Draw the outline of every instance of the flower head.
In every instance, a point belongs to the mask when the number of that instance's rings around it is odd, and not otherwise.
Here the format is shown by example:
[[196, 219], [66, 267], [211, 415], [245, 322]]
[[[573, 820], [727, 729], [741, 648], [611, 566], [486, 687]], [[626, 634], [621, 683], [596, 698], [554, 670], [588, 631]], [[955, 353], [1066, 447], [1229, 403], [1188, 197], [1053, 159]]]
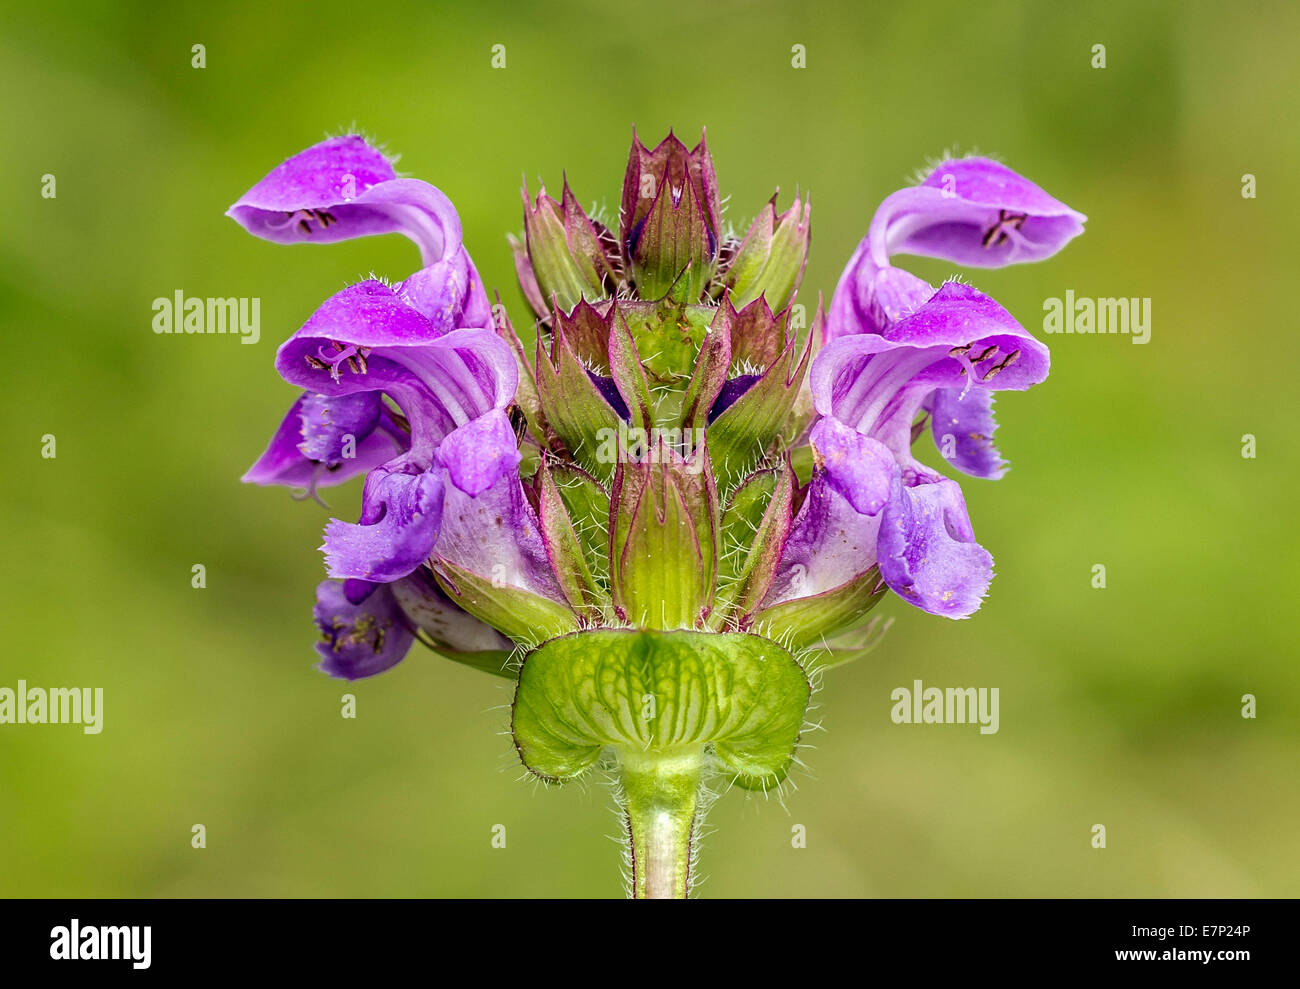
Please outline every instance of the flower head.
[[918, 185], [886, 197], [838, 284], [828, 315], [798, 298], [812, 236], [806, 195], [779, 212], [775, 195], [740, 238], [723, 235], [714, 164], [703, 139], [690, 151], [672, 134], [651, 150], [633, 136], [616, 231], [585, 214], [565, 180], [561, 199], [524, 193], [523, 239], [512, 244], [522, 292], [536, 318], [529, 349], [499, 308], [491, 308], [450, 203], [432, 185], [396, 177], [386, 157], [357, 137], [335, 138], [288, 159], [230, 209], [250, 232], [283, 243], [401, 232], [420, 246], [423, 266], [400, 283], [367, 278], [329, 298], [277, 351], [276, 369], [300, 394], [245, 480], [311, 489], [365, 475], [359, 521], [330, 520], [323, 545], [328, 575], [315, 604], [321, 670], [349, 680], [381, 673], [399, 663], [417, 638], [440, 655], [517, 680], [510, 727], [522, 761], [535, 776], [557, 782], [583, 774], [611, 749], [621, 765], [635, 891], [686, 893], [702, 773], [715, 770], [743, 788], [779, 786], [789, 768], [811, 691], [806, 654], [816, 651], [837, 663], [870, 647], [862, 627], [888, 591], [927, 613], [963, 619], [978, 609], [993, 579], [993, 558], [976, 540], [960, 485], [916, 459], [911, 447], [927, 426], [948, 465], [972, 477], [1000, 478], [1007, 468], [994, 444], [993, 392], [1025, 390], [1048, 376], [1049, 351], [990, 297], [955, 279], [936, 288], [892, 262], [908, 252], [981, 267], [1044, 259], [1081, 232], [1083, 217], [1001, 164], [980, 157], [943, 162]]
[[1006, 167], [983, 157], [942, 162], [918, 185], [886, 196], [835, 292], [829, 317], [804, 328], [795, 302], [810, 243], [810, 210], [803, 196], [782, 212], [773, 196], [741, 238], [722, 238], [716, 172], [704, 140], [690, 150], [671, 134], [651, 150], [634, 137], [624, 181], [617, 235], [586, 215], [565, 181], [561, 198], [524, 196], [524, 239], [515, 248], [522, 289], [538, 317], [535, 361], [494, 318], [450, 203], [432, 185], [396, 177], [387, 159], [357, 137], [331, 139], [286, 161], [230, 209], [248, 230], [277, 241], [324, 240], [400, 231], [420, 245], [425, 266], [401, 282], [362, 281], [329, 298], [277, 352], [277, 369], [302, 392], [247, 480], [315, 487], [366, 474], [360, 519], [328, 523], [323, 547], [329, 576], [380, 585], [421, 578], [465, 612], [520, 642], [548, 631], [632, 624], [650, 628], [750, 629], [810, 642], [855, 625], [889, 588], [920, 609], [961, 618], [976, 610], [992, 578], [992, 558], [975, 540], [959, 486], [916, 460], [910, 447], [927, 424], [949, 465], [976, 477], [999, 478], [1006, 466], [993, 444], [993, 391], [1027, 389], [1048, 374], [1048, 350], [987, 295], [955, 280], [936, 288], [893, 264], [894, 253], [924, 254], [982, 266], [1040, 259], [1058, 250], [1081, 229], [1083, 217]]

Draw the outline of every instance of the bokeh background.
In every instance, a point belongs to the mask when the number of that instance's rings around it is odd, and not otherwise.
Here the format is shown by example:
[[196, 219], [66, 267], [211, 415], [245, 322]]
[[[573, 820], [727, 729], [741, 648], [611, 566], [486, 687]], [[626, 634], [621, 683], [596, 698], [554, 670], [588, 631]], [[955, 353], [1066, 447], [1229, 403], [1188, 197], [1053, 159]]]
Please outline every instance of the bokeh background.
[[[523, 322], [505, 235], [521, 228], [519, 180], [570, 181], [583, 202], [615, 210], [630, 135], [708, 134], [732, 223], [741, 229], [776, 188], [812, 190], [815, 237], [803, 295], [829, 294], [879, 200], [944, 149], [991, 151], [1090, 217], [1087, 234], [1046, 264], [966, 274], [1035, 330], [1052, 295], [1151, 297], [1153, 338], [1052, 336], [1053, 374], [1043, 387], [999, 401], [1000, 447], [1014, 468], [1001, 482], [964, 482], [975, 530], [1000, 571], [982, 611], [953, 623], [887, 601], [896, 625], [870, 658], [827, 675], [809, 767], [783, 802], [729, 792], [712, 810], [702, 896], [1298, 896], [1300, 889], [1295, 527], [1297, 328], [1295, 306], [1300, 8], [1292, 4], [1081, 3], [429, 3], [168, 4], [83, 0], [4, 7], [1, 55], [0, 311], [4, 340], [0, 685], [103, 686], [106, 727], [97, 737], [72, 726], [0, 726], [0, 894], [8, 896], [619, 896], [618, 823], [603, 786], [546, 790], [525, 781], [506, 735], [508, 684], [415, 651], [393, 672], [350, 688], [315, 671], [310, 612], [324, 508], [238, 483], [294, 394], [272, 371], [273, 349], [331, 293], [372, 271], [401, 279], [419, 264], [412, 245], [398, 237], [285, 249], [247, 237], [222, 211], [279, 160], [352, 125], [401, 152], [403, 171], [436, 183], [456, 202], [479, 270]], [[188, 295], [260, 297], [263, 341], [153, 334], [151, 301], [180, 289]], [[890, 690], [913, 683], [1000, 687], [1002, 730], [892, 724]], [[342, 518], [356, 513], [356, 487], [326, 495]], [[911, 270], [937, 281], [951, 266], [909, 259]], [[357, 694], [358, 718], [340, 718], [340, 697]], [[1242, 694], [1258, 697], [1258, 718], [1242, 719]], [[191, 588], [192, 564], [207, 566], [207, 589]], [[57, 199], [40, 197], [44, 173], [57, 176]], [[206, 45], [207, 68], [191, 68], [191, 45]], [[506, 69], [490, 68], [492, 45], [506, 45]], [[57, 436], [57, 459], [40, 458], [45, 433]], [[1243, 174], [1256, 175], [1258, 198], [1241, 197]], [[793, 44], [806, 45], [807, 68], [791, 68]], [[207, 848], [191, 848], [193, 824], [206, 825]], [[1104, 851], [1090, 846], [1095, 823], [1109, 830]], [[1092, 45], [1106, 45], [1106, 68], [1091, 68]], [[1090, 586], [1095, 563], [1107, 566], [1107, 588]], [[791, 848], [793, 825], [806, 827], [807, 848]]]

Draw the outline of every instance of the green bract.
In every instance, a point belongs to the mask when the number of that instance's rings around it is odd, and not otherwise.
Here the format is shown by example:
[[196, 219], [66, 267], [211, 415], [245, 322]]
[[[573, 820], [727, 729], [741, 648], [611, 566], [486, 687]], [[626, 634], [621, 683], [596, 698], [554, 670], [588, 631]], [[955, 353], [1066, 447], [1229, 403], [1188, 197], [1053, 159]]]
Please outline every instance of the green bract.
[[701, 757], [706, 764], [750, 787], [773, 786], [784, 777], [793, 754], [810, 694], [809, 680], [789, 652], [771, 640], [745, 633], [662, 632], [624, 629], [578, 632], [550, 640], [526, 654], [513, 706], [512, 731], [522, 760], [532, 773], [548, 781], [566, 781], [585, 773], [608, 749], [621, 758], [630, 753], [639, 762]]

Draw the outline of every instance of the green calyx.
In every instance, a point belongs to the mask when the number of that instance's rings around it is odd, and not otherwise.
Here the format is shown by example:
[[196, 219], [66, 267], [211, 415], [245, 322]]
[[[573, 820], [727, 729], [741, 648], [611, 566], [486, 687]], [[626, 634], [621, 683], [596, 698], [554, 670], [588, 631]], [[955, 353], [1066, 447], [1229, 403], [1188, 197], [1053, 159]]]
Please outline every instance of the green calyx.
[[716, 579], [719, 516], [717, 497], [710, 475], [700, 469], [706, 452], [700, 449], [688, 463], [663, 444], [654, 453], [656, 462], [619, 467], [614, 486], [610, 557], [615, 606], [620, 617], [643, 629], [693, 628], [710, 612]]
[[565, 181], [561, 200], [557, 202], [542, 189], [533, 203], [524, 188], [525, 250], [542, 299], [552, 300], [565, 309], [570, 309], [583, 299], [594, 300], [608, 296], [618, 280], [615, 265], [605, 249], [610, 235], [585, 215]]
[[775, 195], [756, 218], [737, 248], [724, 280], [734, 304], [741, 307], [762, 296], [774, 310], [781, 311], [792, 299], [805, 270], [810, 242], [810, 204], [796, 196], [793, 205], [783, 213], [777, 215]]
[[539, 636], [561, 634], [579, 627], [575, 613], [556, 602], [521, 588], [506, 584], [443, 560], [434, 560], [431, 568], [440, 587], [457, 606], [516, 641], [525, 641]]

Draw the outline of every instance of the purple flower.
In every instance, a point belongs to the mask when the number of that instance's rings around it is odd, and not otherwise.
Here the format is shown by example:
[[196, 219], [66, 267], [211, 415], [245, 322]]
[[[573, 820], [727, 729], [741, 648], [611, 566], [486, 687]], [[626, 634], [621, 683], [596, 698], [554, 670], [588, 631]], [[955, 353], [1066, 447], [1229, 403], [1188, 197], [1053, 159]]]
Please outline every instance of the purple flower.
[[976, 267], [999, 267], [1007, 264], [1042, 260], [1054, 254], [1082, 231], [1086, 217], [1047, 194], [1044, 190], [1001, 163], [980, 156], [945, 161], [934, 168], [921, 185], [896, 192], [884, 200], [873, 219], [867, 238], [878, 259], [887, 260], [888, 253], [906, 253], [945, 259]]
[[348, 681], [372, 676], [392, 668], [404, 658], [418, 633], [441, 651], [456, 654], [491, 654], [508, 652], [513, 646], [505, 637], [455, 606], [437, 586], [425, 569], [391, 583], [373, 583], [359, 580], [325, 581], [317, 587], [314, 618], [322, 639], [316, 645], [322, 671]]
[[389, 586], [357, 582], [357, 591], [352, 596], [344, 583], [326, 581], [318, 586], [314, 618], [323, 639], [315, 647], [321, 658], [320, 669], [332, 676], [352, 680], [372, 676], [390, 669], [404, 658], [414, 640], [414, 628], [402, 610]]
[[1023, 390], [1047, 377], [1049, 352], [993, 300], [965, 284], [948, 282], [912, 313], [888, 325], [883, 333], [862, 333], [833, 340], [818, 355], [811, 372], [811, 387], [818, 412], [825, 416], [814, 428], [811, 440], [827, 482], [860, 515], [881, 517], [875, 561], [887, 584], [909, 602], [934, 614], [965, 618], [976, 610], [992, 578], [992, 558], [976, 544], [959, 486], [924, 466], [911, 455], [914, 421], [925, 408], [935, 417], [936, 442], [954, 467], [979, 476], [999, 477], [1004, 467], [992, 445], [991, 392], [996, 388]]
[[[438, 538], [448, 486], [474, 498], [505, 476], [516, 477], [518, 443], [506, 411], [513, 400], [519, 374], [512, 351], [493, 329], [492, 311], [477, 271], [462, 244], [460, 219], [444, 194], [426, 182], [397, 178], [388, 159], [357, 136], [328, 139], [279, 165], [227, 212], [253, 234], [278, 243], [327, 242], [380, 233], [401, 232], [418, 245], [425, 266], [395, 285], [372, 278], [348, 287], [330, 298], [277, 351], [276, 366], [284, 379], [302, 390], [265, 451], [244, 477], [247, 482], [316, 488], [366, 474], [359, 522], [329, 521], [323, 547], [329, 576], [348, 579], [345, 584], [325, 583], [318, 591], [317, 620], [328, 639], [323, 668], [340, 676], [367, 676], [395, 664], [409, 647], [413, 633], [398, 602], [399, 588], [429, 578], [417, 572], [429, 559]], [[446, 600], [446, 608], [481, 626]]]
[[246, 482], [264, 485], [279, 484], [309, 489], [339, 484], [393, 458], [408, 447], [408, 436], [378, 392], [365, 392], [333, 398], [305, 391], [294, 403], [262, 455], [241, 479]]
[[[367, 366], [365, 339], [347, 340], [349, 331], [340, 327], [355, 324], [363, 331], [371, 321], [383, 328], [382, 340], [412, 347], [458, 328], [491, 328], [492, 320], [489, 302], [473, 263], [461, 243], [461, 226], [454, 208], [439, 190], [420, 181], [396, 178], [387, 159], [357, 136], [330, 139], [304, 151], [277, 167], [227, 212], [252, 233], [276, 242], [329, 242], [377, 233], [402, 232], [420, 247], [426, 266], [393, 287], [373, 279], [345, 289], [321, 307], [295, 339], [309, 331], [331, 332], [322, 355], [300, 354], [328, 368], [337, 384], [340, 364], [359, 371]], [[409, 440], [380, 398], [383, 386], [312, 391], [319, 376], [285, 373], [286, 380], [310, 389], [293, 406], [262, 457], [244, 476], [248, 482], [314, 487], [340, 483], [405, 451]], [[369, 398], [355, 393], [370, 390]]]
[[867, 234], [846, 266], [833, 298], [827, 325], [828, 340], [854, 333], [877, 332], [926, 300], [932, 291], [926, 282], [890, 265], [891, 254], [903, 253], [940, 258], [975, 267], [994, 267], [1049, 258], [1082, 231], [1086, 217], [1048, 195], [1044, 190], [998, 162], [979, 156], [943, 162], [934, 168], [920, 185], [899, 190], [885, 199], [875, 213]]
[[992, 558], [976, 541], [959, 485], [922, 465], [910, 454], [920, 415], [926, 414], [941, 455], [956, 469], [976, 477], [1000, 478], [1007, 468], [994, 445], [993, 390], [1023, 390], [1045, 379], [1050, 365], [1048, 350], [992, 299], [963, 283], [947, 282], [938, 289], [889, 262], [893, 252], [934, 256], [977, 266], [994, 266], [1049, 257], [1081, 231], [1084, 217], [1001, 164], [980, 157], [939, 164], [921, 184], [886, 197], [838, 284], [827, 323], [827, 343], [814, 361], [809, 384], [820, 419], [810, 436], [818, 468], [783, 555], [767, 606], [849, 582], [874, 564], [889, 587], [912, 604], [934, 614], [966, 618], [978, 608], [992, 578]]
[[390, 161], [358, 135], [330, 138], [282, 162], [226, 211], [251, 234], [276, 243], [333, 242], [363, 236], [395, 232], [404, 234], [418, 245], [427, 266], [452, 253], [461, 243], [461, 226], [453, 205], [441, 191], [421, 181], [397, 177]]
[[369, 280], [344, 290], [325, 303], [277, 352], [277, 368], [287, 381], [330, 399], [382, 392], [396, 404], [408, 427], [407, 447], [400, 455], [372, 470], [366, 482], [361, 520], [355, 525], [333, 520], [327, 529], [324, 548], [330, 576], [389, 581], [412, 571], [428, 557], [437, 534], [442, 480], [434, 467], [445, 467], [452, 483], [470, 495], [479, 493], [519, 463], [517, 442], [506, 413], [517, 384], [517, 368], [508, 346], [491, 329], [465, 328], [446, 331], [402, 290]]

